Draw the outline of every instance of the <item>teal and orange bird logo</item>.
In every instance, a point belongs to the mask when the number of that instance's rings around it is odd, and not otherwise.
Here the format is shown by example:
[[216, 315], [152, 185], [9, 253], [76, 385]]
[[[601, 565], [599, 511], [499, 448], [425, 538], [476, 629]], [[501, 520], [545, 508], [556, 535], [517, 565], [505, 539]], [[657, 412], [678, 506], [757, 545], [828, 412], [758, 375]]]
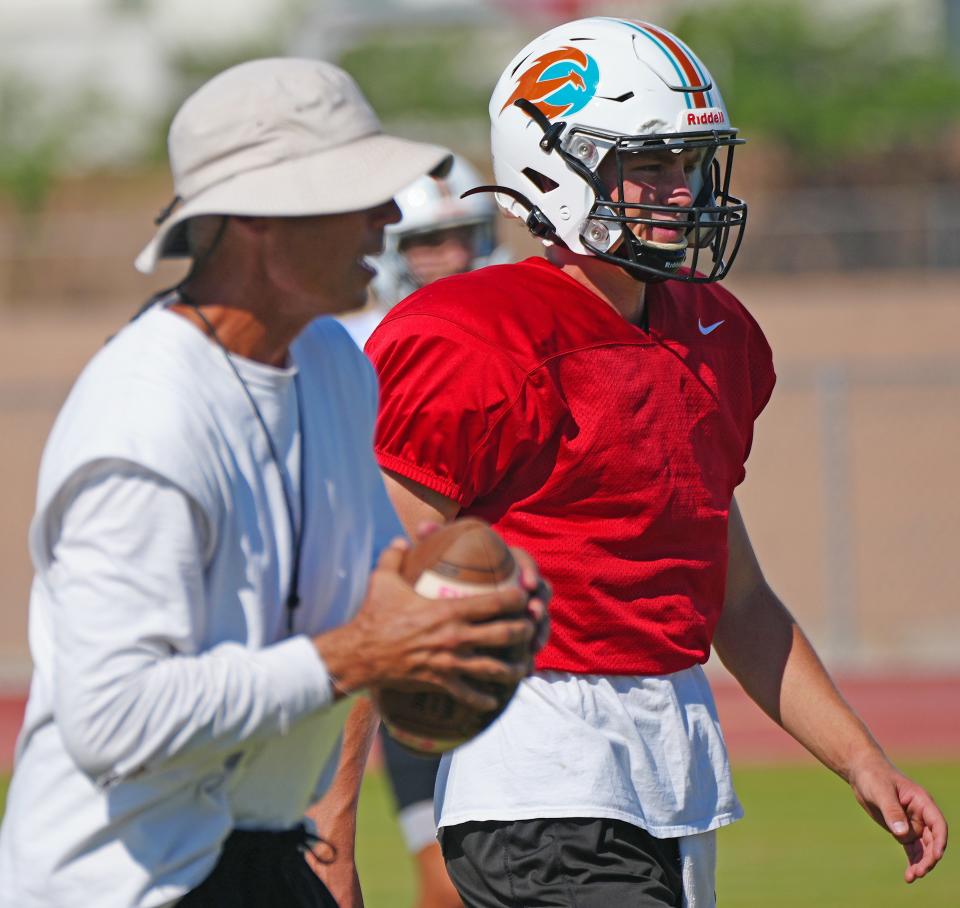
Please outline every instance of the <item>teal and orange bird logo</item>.
[[565, 46], [560, 49], [543, 54], [518, 76], [515, 90], [501, 108], [501, 112], [522, 98], [531, 102], [549, 119], [574, 113], [582, 109], [595, 96], [599, 80], [599, 68], [594, 58], [573, 47]]

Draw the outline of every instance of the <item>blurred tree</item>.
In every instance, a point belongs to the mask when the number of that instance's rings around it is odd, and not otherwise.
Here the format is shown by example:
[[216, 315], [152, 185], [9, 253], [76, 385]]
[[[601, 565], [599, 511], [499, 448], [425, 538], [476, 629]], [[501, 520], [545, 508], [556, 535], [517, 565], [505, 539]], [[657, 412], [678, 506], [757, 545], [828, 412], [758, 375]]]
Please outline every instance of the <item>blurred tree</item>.
[[0, 192], [9, 197], [20, 212], [27, 214], [38, 211], [42, 207], [64, 155], [70, 131], [65, 122], [41, 122], [37, 114], [40, 93], [27, 82], [12, 76], [0, 78], [0, 119], [5, 125], [0, 135]]
[[152, 0], [110, 0], [109, 7], [119, 14], [124, 15], [124, 14], [131, 15], [135, 17], [142, 16], [150, 11], [152, 4]]
[[12, 202], [13, 216], [8, 249], [5, 256], [7, 260], [6, 287], [2, 288], [4, 298], [16, 300], [28, 295], [30, 279], [30, 254], [36, 240], [42, 211], [49, 195], [67, 166], [73, 148], [84, 128], [107, 110], [106, 102], [94, 91], [82, 90], [60, 99], [54, 107], [36, 85], [13, 75], [0, 73], [0, 123], [5, 124], [0, 134], [0, 196]]
[[475, 78], [478, 68], [486, 69], [476, 56], [482, 45], [480, 33], [476, 29], [453, 26], [429, 29], [395, 30], [374, 33], [343, 54], [338, 63], [354, 77], [376, 110], [386, 117], [395, 118], [409, 117], [458, 120], [474, 118], [484, 119], [493, 82], [485, 72], [482, 79]]
[[154, 166], [167, 165], [167, 137], [171, 121], [176, 111], [186, 97], [215, 75], [231, 66], [253, 59], [284, 55], [284, 31], [280, 28], [276, 34], [264, 34], [254, 43], [232, 43], [212, 48], [187, 46], [171, 47], [167, 54], [166, 60], [172, 76], [167, 109], [151, 123], [149, 140], [145, 143], [147, 163]]
[[888, 7], [841, 19], [826, 19], [808, 4], [797, 2], [766, 3], [761, 0], [736, 0], [681, 14], [671, 25], [705, 60], [720, 85], [733, 120], [746, 135], [765, 138], [786, 147], [800, 178], [812, 179], [819, 170], [888, 156], [890, 152], [911, 149], [920, 157], [931, 155], [933, 141], [949, 136], [960, 118], [960, 74], [949, 62], [946, 46], [914, 46], [901, 32], [899, 13]]

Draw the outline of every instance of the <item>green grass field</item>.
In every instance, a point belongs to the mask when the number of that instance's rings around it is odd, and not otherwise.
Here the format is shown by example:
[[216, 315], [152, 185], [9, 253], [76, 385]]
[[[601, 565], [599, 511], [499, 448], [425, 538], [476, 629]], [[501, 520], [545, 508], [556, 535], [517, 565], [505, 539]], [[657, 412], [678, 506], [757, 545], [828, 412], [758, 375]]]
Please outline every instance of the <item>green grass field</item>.
[[[903, 854], [899, 847], [866, 817], [842, 783], [818, 767], [796, 767], [746, 768], [736, 771], [737, 786], [747, 813], [746, 819], [721, 833], [718, 890], [721, 908], [875, 908], [955, 908], [960, 902], [960, 865], [951, 853], [931, 877], [908, 886], [902, 882]], [[390, 807], [388, 790], [383, 775], [375, 772], [366, 779], [361, 806], [358, 859], [367, 908], [404, 908], [412, 903], [413, 877]], [[960, 818], [960, 764], [928, 764], [903, 767], [935, 794], [949, 818]], [[0, 813], [8, 780], [0, 777]]]
[[[902, 878], [905, 861], [902, 849], [862, 811], [842, 781], [818, 766], [735, 770], [736, 783], [747, 817], [720, 834], [719, 905], [725, 908], [810, 908], [899, 908], [911, 905], [926, 908], [956, 908], [960, 903], [960, 869], [955, 854], [949, 854], [931, 876], [907, 887]], [[926, 786], [937, 798], [948, 819], [960, 817], [960, 765], [954, 764], [902, 765], [903, 770]]]

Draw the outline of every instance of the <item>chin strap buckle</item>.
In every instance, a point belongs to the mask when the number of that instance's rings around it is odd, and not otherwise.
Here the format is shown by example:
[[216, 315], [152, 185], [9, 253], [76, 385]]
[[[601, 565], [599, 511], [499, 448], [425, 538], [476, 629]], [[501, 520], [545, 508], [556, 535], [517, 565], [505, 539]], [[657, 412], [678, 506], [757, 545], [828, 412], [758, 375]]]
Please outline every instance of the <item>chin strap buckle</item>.
[[555, 229], [553, 224], [543, 213], [539, 208], [533, 207], [525, 220], [525, 224], [531, 234], [538, 238], [552, 238], [555, 234]]
[[549, 125], [539, 143], [540, 148], [545, 152], [549, 153], [558, 146], [563, 132], [566, 126], [565, 122], [562, 121]]

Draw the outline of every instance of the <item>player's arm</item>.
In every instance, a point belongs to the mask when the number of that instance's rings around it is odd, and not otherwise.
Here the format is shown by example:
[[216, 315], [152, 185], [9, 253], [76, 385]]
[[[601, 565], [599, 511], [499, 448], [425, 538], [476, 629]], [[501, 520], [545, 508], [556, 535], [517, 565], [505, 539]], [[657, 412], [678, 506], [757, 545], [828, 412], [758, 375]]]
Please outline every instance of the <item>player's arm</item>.
[[930, 871], [942, 857], [948, 839], [945, 819], [929, 793], [901, 774], [891, 763], [862, 721], [843, 699], [801, 628], [766, 582], [735, 500], [730, 512], [728, 573], [724, 607], [713, 642], [723, 663], [757, 704], [811, 753], [850, 784], [856, 798], [873, 819], [903, 844], [909, 862], [904, 876], [908, 883]]
[[382, 473], [386, 489], [395, 510], [406, 532], [412, 537], [418, 534], [420, 528], [427, 524], [444, 524], [454, 519], [461, 509], [458, 502], [427, 487], [390, 470], [383, 470]]

